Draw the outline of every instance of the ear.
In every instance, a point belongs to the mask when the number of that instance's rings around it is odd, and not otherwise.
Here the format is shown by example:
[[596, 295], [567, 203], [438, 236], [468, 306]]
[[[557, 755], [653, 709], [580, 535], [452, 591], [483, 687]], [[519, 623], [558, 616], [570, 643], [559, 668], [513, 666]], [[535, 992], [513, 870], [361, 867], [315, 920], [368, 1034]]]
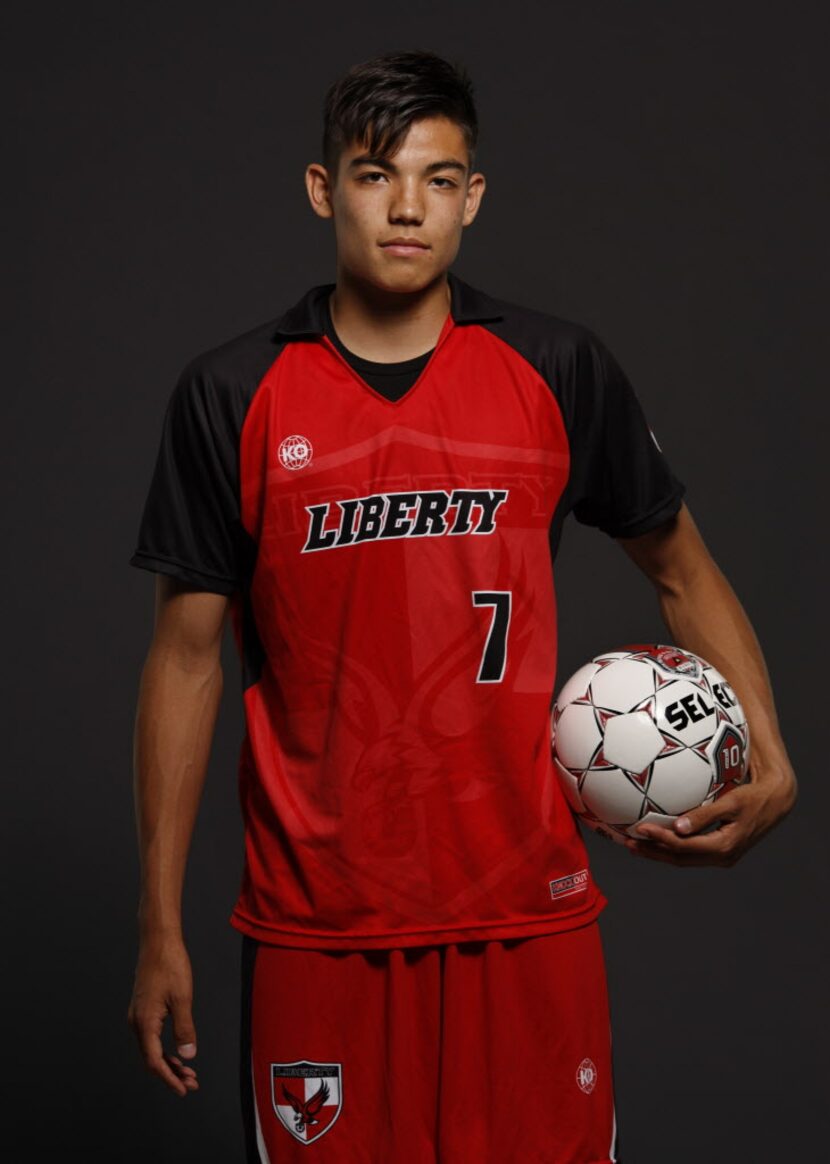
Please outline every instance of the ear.
[[476, 217], [486, 186], [486, 181], [482, 172], [474, 172], [470, 177], [467, 188], [465, 207], [462, 222], [463, 227], [470, 225]]
[[305, 173], [305, 183], [310, 203], [314, 212], [323, 218], [333, 218], [333, 211], [331, 203], [332, 186], [327, 169], [319, 163], [312, 163], [307, 166]]

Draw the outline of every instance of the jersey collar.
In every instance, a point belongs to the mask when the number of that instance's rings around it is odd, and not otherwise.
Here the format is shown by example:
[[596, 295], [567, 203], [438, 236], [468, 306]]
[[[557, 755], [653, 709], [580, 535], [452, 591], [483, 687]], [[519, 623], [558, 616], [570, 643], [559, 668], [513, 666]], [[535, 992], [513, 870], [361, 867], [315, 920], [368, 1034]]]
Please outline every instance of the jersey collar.
[[[276, 321], [273, 339], [294, 339], [323, 335], [325, 331], [325, 301], [335, 286], [334, 282], [315, 286], [308, 291]], [[455, 324], [462, 324], [496, 320], [503, 317], [500, 303], [485, 293], [472, 287], [449, 270], [448, 277], [451, 296], [450, 313]]]

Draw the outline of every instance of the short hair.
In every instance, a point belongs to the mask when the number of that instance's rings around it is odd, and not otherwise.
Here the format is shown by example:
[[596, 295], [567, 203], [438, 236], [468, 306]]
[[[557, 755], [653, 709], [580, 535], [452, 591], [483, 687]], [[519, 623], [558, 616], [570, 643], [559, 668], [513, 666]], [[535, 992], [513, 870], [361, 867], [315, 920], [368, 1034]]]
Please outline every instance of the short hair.
[[323, 161], [333, 182], [342, 150], [353, 142], [365, 143], [370, 153], [379, 157], [392, 155], [398, 148], [413, 122], [422, 118], [443, 116], [458, 124], [463, 133], [472, 170], [478, 135], [478, 124], [471, 80], [463, 64], [450, 62], [431, 52], [418, 50], [383, 54], [356, 65], [329, 87], [324, 102]]

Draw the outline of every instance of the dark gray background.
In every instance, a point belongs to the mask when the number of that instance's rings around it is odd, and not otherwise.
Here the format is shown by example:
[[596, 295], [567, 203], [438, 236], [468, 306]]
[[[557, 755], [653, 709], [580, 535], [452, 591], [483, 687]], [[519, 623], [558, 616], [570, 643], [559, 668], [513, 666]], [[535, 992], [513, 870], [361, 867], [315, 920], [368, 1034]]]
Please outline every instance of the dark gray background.
[[[131, 736], [138, 677], [151, 632], [153, 577], [128, 566], [170, 387], [189, 357], [280, 312], [312, 284], [333, 278], [332, 233], [306, 205], [302, 168], [319, 157], [320, 109], [325, 86], [353, 62], [391, 48], [425, 47], [465, 61], [476, 80], [482, 129], [479, 160], [490, 186], [454, 269], [491, 293], [588, 323], [604, 338], [628, 372], [714, 554], [741, 597], [763, 643], [802, 796], [794, 815], [732, 870], [675, 870], [590, 841], [596, 876], [612, 900], [603, 918], [614, 1013], [618, 1106], [625, 1164], [744, 1164], [813, 1158], [826, 1141], [827, 1039], [823, 952], [828, 891], [825, 696], [827, 292], [826, 30], [821, 4], [603, 3], [352, 5], [34, 5], [7, 28], [8, 209], [12, 294], [6, 310], [7, 566], [6, 791], [7, 986], [3, 1030], [4, 1134], [25, 1137], [14, 1161], [241, 1161], [236, 1085], [239, 935], [226, 924], [238, 887], [243, 850], [234, 765], [242, 729], [239, 668], [228, 636], [225, 697], [188, 872], [184, 918], [195, 974], [201, 1091], [182, 1102], [143, 1069], [125, 1020], [136, 951], [137, 862], [131, 796]], [[624, 641], [665, 637], [651, 590], [610, 539], [568, 523], [558, 564], [562, 646], [560, 681], [590, 655]]]

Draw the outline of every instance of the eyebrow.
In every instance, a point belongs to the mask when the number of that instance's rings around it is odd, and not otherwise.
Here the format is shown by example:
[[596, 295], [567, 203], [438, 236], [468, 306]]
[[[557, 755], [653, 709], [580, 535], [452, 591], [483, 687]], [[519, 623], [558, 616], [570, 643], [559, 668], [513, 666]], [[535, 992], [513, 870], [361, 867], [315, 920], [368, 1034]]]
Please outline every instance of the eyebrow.
[[[350, 160], [348, 168], [353, 169], [363, 165], [372, 165], [396, 174], [399, 169], [390, 161], [380, 156], [368, 154], [362, 154]], [[425, 167], [424, 173], [432, 173], [439, 170], [450, 169], [465, 173], [467, 168], [463, 163], [452, 157], [431, 163]]]

